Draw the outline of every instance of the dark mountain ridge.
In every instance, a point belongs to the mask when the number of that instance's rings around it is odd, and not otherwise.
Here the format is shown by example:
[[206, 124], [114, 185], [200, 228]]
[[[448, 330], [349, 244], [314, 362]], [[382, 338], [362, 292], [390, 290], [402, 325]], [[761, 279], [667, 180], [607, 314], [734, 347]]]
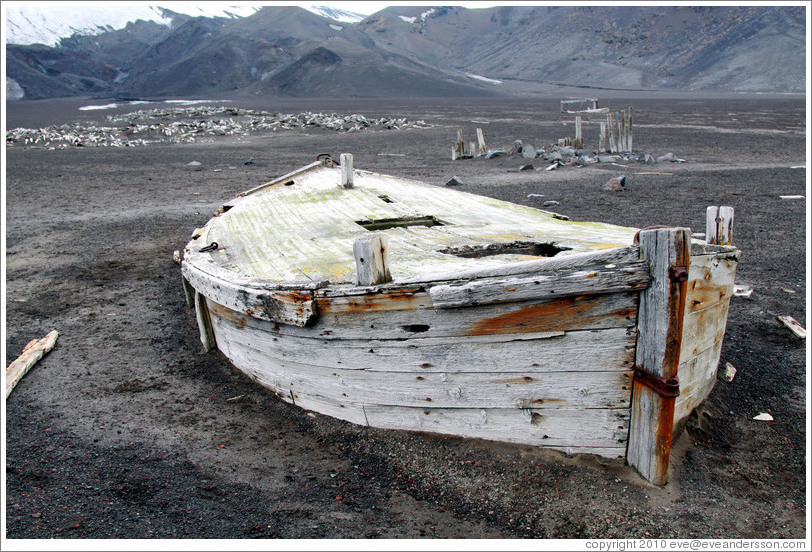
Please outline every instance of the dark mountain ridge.
[[287, 96], [350, 96], [361, 97], [478, 96], [510, 93], [512, 80], [542, 86], [562, 85], [597, 88], [805, 92], [805, 8], [794, 6], [681, 6], [560, 7], [506, 6], [484, 9], [452, 7], [389, 7], [356, 24], [340, 23], [294, 6], [273, 6], [239, 19], [176, 16], [171, 27], [138, 20], [123, 29], [91, 37], [70, 37], [57, 47], [8, 45], [6, 58], [7, 88], [14, 83], [28, 99], [90, 94], [106, 97], [158, 97], [233, 92]]

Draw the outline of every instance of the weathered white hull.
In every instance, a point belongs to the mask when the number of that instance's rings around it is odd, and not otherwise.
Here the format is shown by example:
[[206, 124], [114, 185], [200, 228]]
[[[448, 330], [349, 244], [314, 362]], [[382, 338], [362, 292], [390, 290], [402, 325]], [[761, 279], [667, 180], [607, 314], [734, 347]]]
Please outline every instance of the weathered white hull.
[[[513, 263], [442, 275], [434, 279], [418, 276], [372, 286], [322, 283], [265, 282], [229, 272], [198, 251], [207, 240], [197, 237], [187, 248], [182, 270], [189, 301], [195, 305], [204, 346], [221, 350], [238, 369], [289, 403], [354, 423], [382, 428], [428, 432], [554, 448], [569, 453], [589, 453], [607, 457], [626, 457], [632, 428], [633, 390], [640, 335], [649, 332], [638, 317], [642, 294], [656, 279], [635, 245]], [[677, 424], [708, 396], [714, 384], [738, 255], [736, 248], [698, 244], [692, 247], [686, 286], [682, 287], [684, 302], [678, 346], [679, 396], [669, 402], [668, 419]]]

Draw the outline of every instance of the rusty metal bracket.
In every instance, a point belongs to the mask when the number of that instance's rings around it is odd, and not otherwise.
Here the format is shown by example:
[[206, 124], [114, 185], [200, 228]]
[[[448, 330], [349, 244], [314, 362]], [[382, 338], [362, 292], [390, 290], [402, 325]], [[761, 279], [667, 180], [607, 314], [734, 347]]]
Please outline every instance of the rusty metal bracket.
[[669, 277], [672, 282], [684, 282], [688, 280], [688, 272], [687, 267], [681, 266], [670, 266], [669, 269]]
[[666, 379], [653, 375], [640, 368], [635, 365], [634, 372], [634, 381], [638, 382], [647, 387], [663, 398], [674, 398], [680, 396], [679, 381], [678, 377]]

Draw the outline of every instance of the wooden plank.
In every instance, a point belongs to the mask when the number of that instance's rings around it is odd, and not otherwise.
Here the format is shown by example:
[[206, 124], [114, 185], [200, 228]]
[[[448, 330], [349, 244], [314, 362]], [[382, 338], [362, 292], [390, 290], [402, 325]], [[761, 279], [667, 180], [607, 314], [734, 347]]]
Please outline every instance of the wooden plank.
[[418, 374], [467, 372], [480, 373], [488, 372], [497, 374], [516, 372], [543, 373], [609, 371], [629, 371], [633, 365], [635, 333], [625, 328], [512, 335], [498, 334], [433, 338], [420, 337], [416, 334], [406, 339], [337, 339], [333, 334], [324, 336], [312, 331], [310, 336], [279, 334], [266, 322], [264, 327], [259, 327], [220, 307], [213, 306], [210, 310], [218, 328], [222, 327], [226, 338], [217, 337], [220, 349], [231, 346], [250, 346], [271, 358], [330, 369], [358, 370], [388, 372], [397, 371], [412, 371]]
[[706, 212], [706, 241], [711, 244], [718, 245], [732, 245], [732, 241], [734, 217], [734, 210], [732, 207], [724, 206], [719, 207], [715, 206], [708, 206]]
[[587, 294], [599, 294], [640, 290], [646, 288], [649, 282], [648, 265], [640, 260], [617, 266], [597, 264], [572, 270], [562, 270], [546, 274], [537, 274], [532, 276], [482, 279], [467, 283], [448, 284], [435, 286], [430, 289], [431, 298], [435, 308], [455, 308], [489, 304], [542, 299], [548, 299]]
[[[486, 372], [429, 372], [415, 366], [412, 371], [405, 371], [406, 365], [398, 371], [383, 371], [341, 368], [327, 368], [276, 357], [245, 341], [225, 324], [216, 323], [218, 341], [229, 340], [227, 357], [238, 367], [252, 367], [255, 373], [261, 373], [278, 388], [300, 390], [356, 404], [372, 401], [380, 405], [421, 407], [470, 408], [628, 408], [631, 394], [632, 371], [628, 369], [624, 371], [535, 372], [531, 370], [502, 373]], [[341, 347], [341, 343], [332, 343], [331, 347]]]
[[[650, 263], [652, 274], [651, 286], [642, 292], [638, 317], [638, 338], [636, 354], [636, 367], [656, 378], [666, 380], [677, 377], [687, 288], [687, 272], [689, 268], [691, 233], [686, 227], [640, 231], [640, 255]], [[635, 377], [632, 399], [632, 417], [629, 436], [627, 459], [646, 479], [657, 485], [664, 485], [667, 481], [674, 416], [674, 397], [663, 397]], [[679, 268], [685, 271], [685, 279], [677, 277]]]
[[601, 121], [600, 124], [599, 145], [598, 149], [601, 153], [607, 151], [607, 142], [606, 138], [607, 130], [607, 125], [606, 121]]
[[302, 291], [265, 289], [246, 286], [236, 277], [231, 280], [209, 274], [188, 263], [184, 263], [182, 270], [184, 276], [197, 292], [204, 295], [214, 303], [221, 304], [237, 311], [266, 320], [299, 326], [306, 326], [312, 323], [317, 316], [311, 294]]
[[358, 237], [354, 243], [353, 248], [356, 264], [356, 286], [372, 286], [389, 282], [392, 278], [389, 270], [388, 259], [388, 239], [386, 235], [381, 233], [375, 233]]
[[583, 144], [582, 133], [582, 120], [580, 116], [575, 116], [575, 140], [574, 145], [576, 149], [581, 148]]
[[712, 343], [710, 347], [681, 362], [679, 367], [680, 381], [680, 396], [676, 399], [674, 407], [674, 427], [685, 418], [706, 399], [714, 387], [717, 377], [717, 370], [721, 353], [722, 336], [718, 340]]
[[203, 346], [204, 352], [208, 352], [217, 346], [212, 327], [212, 323], [205, 296], [197, 291], [195, 294], [195, 306], [196, 316], [201, 342]]
[[691, 313], [714, 307], [721, 302], [728, 302], [734, 291], [734, 284], [737, 260], [711, 255], [693, 255], [691, 259], [687, 289], [686, 306], [686, 313]]
[[610, 457], [622, 457], [629, 416], [628, 409], [542, 409], [522, 408], [498, 409], [417, 407], [378, 405], [373, 401], [360, 404], [337, 400], [302, 390], [280, 389], [262, 373], [253, 373], [248, 376], [273, 391], [281, 399], [297, 406], [361, 425], [389, 429], [427, 432], [561, 449], [568, 453], [585, 452]]
[[340, 172], [341, 170], [340, 185], [346, 189], [350, 189], [354, 187], [353, 155], [349, 153], [342, 153], [340, 156]]
[[782, 316], [777, 316], [778, 320], [780, 321], [797, 336], [801, 338], [806, 338], [806, 331], [804, 327], [796, 320], [793, 317], [786, 315]]
[[47, 353], [53, 349], [59, 335], [57, 331], [53, 330], [44, 337], [38, 340], [33, 340], [24, 347], [22, 354], [9, 365], [6, 370], [6, 399], [8, 397], [16, 385], [29, 370]]

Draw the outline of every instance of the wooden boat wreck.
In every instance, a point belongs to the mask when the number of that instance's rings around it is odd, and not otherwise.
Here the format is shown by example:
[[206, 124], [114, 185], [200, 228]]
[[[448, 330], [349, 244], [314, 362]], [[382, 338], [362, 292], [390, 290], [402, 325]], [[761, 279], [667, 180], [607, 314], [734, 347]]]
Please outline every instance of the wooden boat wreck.
[[666, 483], [673, 428], [707, 397], [714, 385], [739, 251], [729, 244], [733, 209], [708, 207], [708, 242], [692, 238], [689, 228], [636, 229], [591, 222], [575, 222], [557, 214], [420, 182], [353, 169], [351, 155], [342, 153], [340, 164], [328, 156], [244, 193], [222, 206], [204, 228], [196, 229], [183, 254], [182, 272], [188, 303], [194, 305], [204, 349], [218, 348], [237, 368], [291, 404], [358, 424], [509, 442], [623, 458], [656, 484]]

